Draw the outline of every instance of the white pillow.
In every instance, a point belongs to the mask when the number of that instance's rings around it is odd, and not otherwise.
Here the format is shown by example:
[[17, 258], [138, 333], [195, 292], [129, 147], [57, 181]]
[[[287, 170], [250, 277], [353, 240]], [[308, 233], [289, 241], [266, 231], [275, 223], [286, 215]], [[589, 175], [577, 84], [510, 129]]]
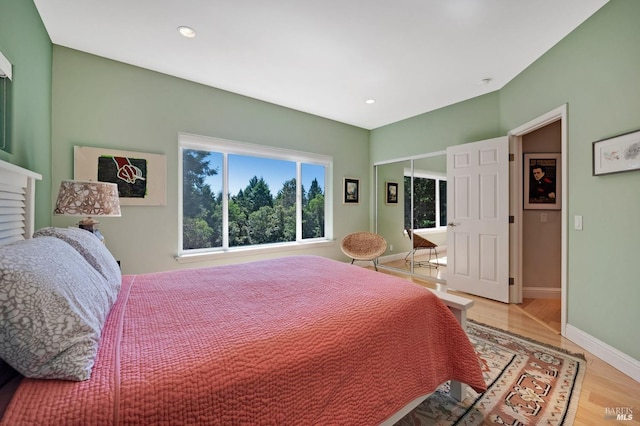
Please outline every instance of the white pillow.
[[47, 227], [39, 230], [34, 233], [34, 237], [49, 236], [58, 238], [66, 242], [79, 252], [87, 261], [93, 267], [105, 278], [108, 284], [114, 288], [116, 295], [119, 291], [121, 286], [121, 270], [116, 260], [100, 239], [90, 232], [79, 228], [65, 228]]
[[42, 237], [17, 242], [0, 247], [0, 357], [26, 377], [52, 379], [85, 380], [90, 377], [104, 323], [117, 294], [101, 275], [75, 250], [62, 240], [51, 237]]

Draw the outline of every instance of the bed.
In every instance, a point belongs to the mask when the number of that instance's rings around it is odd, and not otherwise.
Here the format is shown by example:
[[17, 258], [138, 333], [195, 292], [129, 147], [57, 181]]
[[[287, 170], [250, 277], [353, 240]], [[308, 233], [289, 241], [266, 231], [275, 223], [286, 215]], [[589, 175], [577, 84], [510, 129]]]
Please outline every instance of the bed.
[[[0, 338], [0, 357], [23, 374], [16, 374], [0, 392], [10, 400], [0, 424], [78, 424], [378, 424], [392, 422], [448, 379], [467, 384], [480, 393], [486, 389], [475, 352], [454, 314], [433, 292], [402, 279], [316, 256], [293, 256], [234, 265], [121, 276], [112, 255], [88, 232], [71, 228], [44, 228], [29, 238], [0, 246], [0, 265], [4, 287], [28, 289], [28, 294], [55, 293], [56, 311], [71, 309], [55, 332], [37, 338], [52, 339], [42, 351], [25, 362], [22, 354], [17, 357], [5, 330]], [[19, 320], [12, 338], [24, 331]], [[0, 311], [4, 329], [9, 314]], [[61, 322], [59, 313], [53, 321]]]

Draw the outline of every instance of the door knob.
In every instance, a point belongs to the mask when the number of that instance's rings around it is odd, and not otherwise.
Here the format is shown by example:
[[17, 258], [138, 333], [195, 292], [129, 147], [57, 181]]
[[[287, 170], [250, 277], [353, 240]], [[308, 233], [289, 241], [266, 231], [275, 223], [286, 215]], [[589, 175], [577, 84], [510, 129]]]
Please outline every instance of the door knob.
[[448, 227], [455, 227], [458, 225], [452, 222], [450, 222], [449, 224], [448, 222]]

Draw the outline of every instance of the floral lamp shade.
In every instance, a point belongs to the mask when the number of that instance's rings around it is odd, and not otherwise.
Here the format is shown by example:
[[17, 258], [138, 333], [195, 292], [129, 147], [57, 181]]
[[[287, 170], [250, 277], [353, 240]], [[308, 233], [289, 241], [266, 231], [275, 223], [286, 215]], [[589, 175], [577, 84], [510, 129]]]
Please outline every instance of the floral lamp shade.
[[63, 180], [61, 184], [54, 212], [55, 215], [80, 216], [90, 216], [117, 217], [121, 216], [121, 212], [117, 184], [104, 182], [92, 181], [85, 181]]

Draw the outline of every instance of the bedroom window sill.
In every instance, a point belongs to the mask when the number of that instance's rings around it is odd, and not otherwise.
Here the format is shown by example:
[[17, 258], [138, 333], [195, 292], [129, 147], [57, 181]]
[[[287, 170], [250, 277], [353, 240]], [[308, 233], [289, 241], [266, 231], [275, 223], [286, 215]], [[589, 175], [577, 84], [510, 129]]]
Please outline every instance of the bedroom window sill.
[[189, 263], [209, 261], [214, 260], [227, 259], [273, 253], [281, 253], [300, 250], [314, 249], [316, 248], [334, 246], [335, 240], [315, 240], [317, 241], [296, 242], [290, 243], [272, 244], [263, 246], [241, 247], [228, 249], [224, 250], [184, 254], [177, 255], [173, 258], [179, 263]]

